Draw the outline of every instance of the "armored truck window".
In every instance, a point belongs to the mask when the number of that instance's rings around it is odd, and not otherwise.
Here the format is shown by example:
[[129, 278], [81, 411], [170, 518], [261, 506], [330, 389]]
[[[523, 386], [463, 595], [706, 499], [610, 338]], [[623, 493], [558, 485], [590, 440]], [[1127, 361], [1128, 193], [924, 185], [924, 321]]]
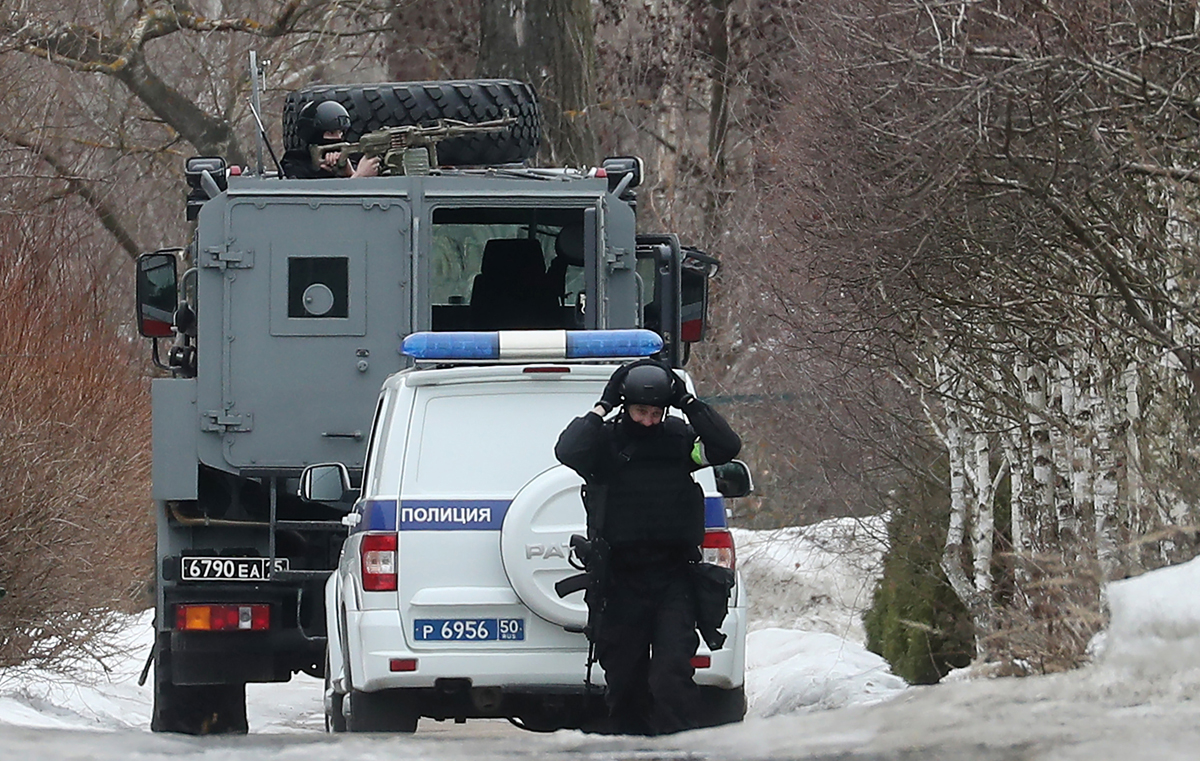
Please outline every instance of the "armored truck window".
[[578, 295], [583, 291], [583, 212], [577, 208], [439, 208], [433, 214], [431, 258], [429, 264], [429, 292], [432, 330], [563, 329], [582, 326]]
[[288, 257], [288, 318], [346, 318], [348, 314], [348, 259], [344, 257]]

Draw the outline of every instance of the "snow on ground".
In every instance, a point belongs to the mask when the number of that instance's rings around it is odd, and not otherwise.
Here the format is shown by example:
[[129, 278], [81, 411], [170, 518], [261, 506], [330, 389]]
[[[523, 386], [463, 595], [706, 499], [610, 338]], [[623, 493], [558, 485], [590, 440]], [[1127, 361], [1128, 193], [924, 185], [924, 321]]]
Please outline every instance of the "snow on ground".
[[864, 519], [838, 518], [807, 526], [764, 531], [733, 529], [740, 573], [749, 591], [751, 610], [751, 630], [776, 627], [833, 634], [860, 643], [865, 640], [860, 614], [869, 606], [875, 582], [882, 570], [881, 561], [885, 547], [886, 527], [882, 517]]
[[892, 696], [906, 687], [904, 681], [890, 673], [886, 661], [865, 649], [861, 615], [868, 605], [880, 571], [886, 530], [884, 518], [876, 517], [865, 519], [839, 518], [808, 526], [765, 531], [734, 530], [738, 566], [749, 595], [750, 631], [747, 641], [746, 684], [750, 715], [765, 717], [805, 710], [820, 710], [873, 703]]
[[[810, 526], [769, 531], [734, 530], [739, 565], [750, 604], [746, 683], [751, 717], [874, 703], [906, 689], [903, 680], [890, 674], [886, 662], [862, 647], [861, 611], [868, 605], [883, 548], [883, 520], [838, 519]], [[31, 669], [0, 669], [0, 722], [29, 727], [95, 729], [148, 728], [151, 709], [151, 684], [136, 685], [153, 641], [152, 612], [131, 617], [119, 643], [126, 654], [121, 660], [81, 668], [71, 678]], [[248, 685], [248, 720], [255, 733], [323, 731], [322, 681], [300, 674], [285, 684]]]

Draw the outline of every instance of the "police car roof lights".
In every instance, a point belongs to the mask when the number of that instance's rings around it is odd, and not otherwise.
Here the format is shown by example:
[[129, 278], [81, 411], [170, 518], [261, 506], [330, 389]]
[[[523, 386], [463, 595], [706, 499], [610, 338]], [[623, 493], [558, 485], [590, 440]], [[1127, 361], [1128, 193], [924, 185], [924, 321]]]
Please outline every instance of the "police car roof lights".
[[579, 331], [543, 330], [468, 332], [416, 332], [404, 338], [401, 348], [402, 353], [418, 361], [517, 362], [529, 361], [637, 358], [650, 356], [662, 350], [664, 341], [657, 333], [644, 329]]

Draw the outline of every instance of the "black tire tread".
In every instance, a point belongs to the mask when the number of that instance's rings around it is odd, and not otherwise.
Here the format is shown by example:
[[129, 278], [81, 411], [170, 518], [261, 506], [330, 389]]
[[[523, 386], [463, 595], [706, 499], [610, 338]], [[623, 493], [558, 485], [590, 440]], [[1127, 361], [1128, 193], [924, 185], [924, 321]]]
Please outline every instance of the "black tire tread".
[[311, 101], [336, 100], [347, 109], [352, 122], [344, 137], [352, 143], [364, 134], [386, 127], [427, 124], [445, 118], [469, 122], [479, 122], [502, 118], [506, 112], [518, 120], [508, 131], [469, 135], [442, 142], [437, 146], [439, 163], [448, 166], [475, 166], [520, 163], [532, 159], [536, 154], [540, 140], [540, 109], [533, 89], [523, 82], [496, 79], [429, 82], [409, 82], [356, 85], [313, 85], [288, 94], [284, 104], [283, 127], [285, 150], [301, 147], [296, 130], [296, 116], [302, 106]]

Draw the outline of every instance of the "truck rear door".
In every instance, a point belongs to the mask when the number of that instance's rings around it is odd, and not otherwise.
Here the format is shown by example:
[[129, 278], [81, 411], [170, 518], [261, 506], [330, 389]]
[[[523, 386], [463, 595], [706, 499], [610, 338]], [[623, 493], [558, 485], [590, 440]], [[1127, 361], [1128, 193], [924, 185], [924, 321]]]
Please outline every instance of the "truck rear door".
[[198, 410], [202, 432], [202, 459], [219, 467], [245, 469], [293, 468], [314, 462], [338, 461], [360, 468], [373, 407], [381, 381], [404, 365], [397, 346], [411, 327], [411, 207], [403, 198], [368, 198], [331, 195], [286, 196], [231, 192], [222, 207], [214, 200], [202, 213], [198, 251], [200, 323]]

